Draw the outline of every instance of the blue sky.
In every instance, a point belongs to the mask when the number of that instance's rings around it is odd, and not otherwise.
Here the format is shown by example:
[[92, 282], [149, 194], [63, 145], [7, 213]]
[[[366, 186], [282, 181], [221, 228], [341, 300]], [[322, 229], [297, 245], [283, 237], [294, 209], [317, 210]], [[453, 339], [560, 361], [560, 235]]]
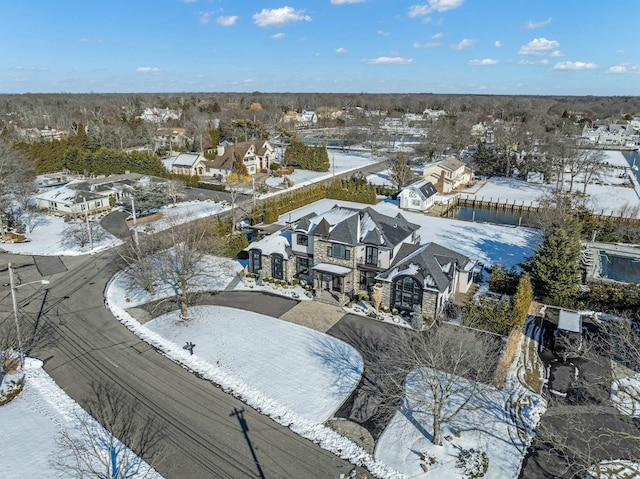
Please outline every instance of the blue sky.
[[611, 3], [588, 0], [279, 0], [134, 0], [84, 1], [4, 0], [0, 17], [0, 36], [3, 40], [0, 58], [0, 93], [55, 92], [252, 92], [457, 93], [563, 95], [640, 95], [640, 0], [621, 0]]

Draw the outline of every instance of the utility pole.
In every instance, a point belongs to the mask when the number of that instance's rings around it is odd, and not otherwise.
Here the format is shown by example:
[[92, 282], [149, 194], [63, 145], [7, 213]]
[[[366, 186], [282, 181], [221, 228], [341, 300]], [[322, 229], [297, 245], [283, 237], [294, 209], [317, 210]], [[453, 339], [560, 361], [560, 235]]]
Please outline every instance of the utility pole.
[[15, 325], [16, 329], [18, 345], [18, 350], [20, 357], [20, 366], [22, 370], [24, 363], [23, 347], [22, 345], [20, 328], [19, 323], [17, 302], [15, 290], [16, 288], [12, 264], [8, 262], [8, 267], [10, 287], [13, 307]]
[[92, 235], [89, 222], [88, 213], [88, 204], [86, 200], [86, 197], [83, 197], [83, 201], [85, 212], [85, 218], [88, 235], [90, 244], [90, 249], [93, 250], [93, 244]]
[[139, 248], [139, 240], [137, 228], [136, 210], [135, 209], [134, 198], [135, 197], [131, 196], [131, 203], [133, 219], [134, 243], [135, 242], [136, 247]]

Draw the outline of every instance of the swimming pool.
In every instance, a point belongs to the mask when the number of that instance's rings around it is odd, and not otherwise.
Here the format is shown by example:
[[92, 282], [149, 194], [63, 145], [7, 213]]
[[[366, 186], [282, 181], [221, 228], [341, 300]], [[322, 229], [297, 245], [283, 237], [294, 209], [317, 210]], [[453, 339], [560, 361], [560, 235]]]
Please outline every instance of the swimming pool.
[[599, 250], [600, 268], [600, 276], [611, 280], [632, 283], [640, 284], [640, 257], [634, 257], [608, 251]]

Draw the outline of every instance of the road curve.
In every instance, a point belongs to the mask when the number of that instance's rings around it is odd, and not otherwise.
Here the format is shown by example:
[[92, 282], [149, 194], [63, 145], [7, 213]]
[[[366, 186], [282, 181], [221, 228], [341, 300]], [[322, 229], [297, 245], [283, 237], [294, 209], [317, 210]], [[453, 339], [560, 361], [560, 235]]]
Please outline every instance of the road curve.
[[[161, 462], [153, 464], [166, 479], [179, 478], [336, 478], [352, 469], [352, 465], [259, 413], [207, 381], [200, 379], [157, 352], [120, 324], [104, 306], [104, 288], [118, 267], [115, 252], [105, 252], [87, 257], [62, 258], [68, 270], [53, 275], [47, 292], [40, 291], [20, 300], [21, 311], [28, 311], [25, 321], [51, 328], [52, 342], [30, 352], [31, 356], [41, 358], [48, 373], [69, 395], [82, 405], [90, 397], [92, 383], [100, 382], [140, 403], [139, 414], [152, 416], [164, 433], [164, 453]], [[40, 278], [38, 271], [25, 257], [21, 257], [23, 282]], [[248, 430], [244, 433], [235, 411], [242, 409]], [[2, 255], [9, 262], [12, 255]]]

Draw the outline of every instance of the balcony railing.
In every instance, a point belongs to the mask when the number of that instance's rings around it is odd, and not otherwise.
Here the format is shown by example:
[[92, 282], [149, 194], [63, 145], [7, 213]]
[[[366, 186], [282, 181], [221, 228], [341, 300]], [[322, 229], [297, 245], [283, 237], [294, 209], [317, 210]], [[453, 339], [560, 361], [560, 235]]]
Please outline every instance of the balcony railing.
[[373, 258], [362, 257], [358, 257], [357, 260], [357, 264], [360, 265], [364, 265], [379, 268], [383, 268], [382, 263], [380, 257], [376, 260], [372, 259]]

